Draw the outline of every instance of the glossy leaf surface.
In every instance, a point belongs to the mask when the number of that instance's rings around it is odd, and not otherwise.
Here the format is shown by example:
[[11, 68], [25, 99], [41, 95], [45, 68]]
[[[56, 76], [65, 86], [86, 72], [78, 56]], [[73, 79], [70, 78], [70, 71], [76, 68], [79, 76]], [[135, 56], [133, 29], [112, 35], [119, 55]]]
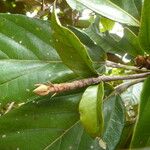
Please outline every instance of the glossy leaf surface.
[[141, 48], [138, 37], [129, 29], [128, 28], [124, 28], [124, 34], [123, 38], [119, 41], [118, 46], [119, 44], [120, 48], [124, 49], [124, 51], [125, 51], [130, 55], [136, 57], [138, 55], [144, 55], [144, 50]]
[[149, 54], [150, 54], [150, 28], [149, 30], [150, 22], [150, 16], [149, 18], [150, 10], [150, 5], [149, 0], [145, 0], [144, 3], [143, 9], [142, 11], [141, 26], [140, 25], [139, 39], [141, 46], [144, 50], [146, 52]]
[[79, 110], [81, 123], [82, 123], [85, 129], [91, 136], [96, 137], [101, 135], [102, 134], [103, 126], [103, 121], [102, 106], [102, 102], [104, 94], [104, 88], [102, 83], [101, 83], [97, 86], [92, 86], [87, 88], [83, 95], [81, 100], [79, 104]]
[[72, 71], [67, 68], [61, 61], [58, 55], [55, 50], [51, 45], [51, 33], [50, 24], [47, 22], [29, 18], [21, 15], [16, 15], [0, 14], [0, 67], [0, 100], [2, 104], [12, 101], [22, 102], [37, 98], [37, 96], [31, 91], [35, 88], [33, 84], [40, 83], [50, 81], [53, 83], [60, 82], [60, 75], [61, 77], [61, 83], [71, 79], [75, 77]]
[[150, 132], [149, 128], [150, 124], [150, 118], [149, 120], [150, 114], [149, 108], [150, 104], [150, 94], [149, 90], [150, 84], [150, 78], [149, 78], [145, 81], [144, 85], [141, 95], [139, 110], [138, 118], [136, 123], [136, 127], [135, 127], [133, 136], [131, 144], [131, 148], [137, 148], [150, 147]]
[[119, 47], [118, 42], [113, 38], [109, 36], [111, 35], [106, 35], [105, 33], [101, 33], [99, 27], [99, 23], [100, 19], [98, 16], [95, 20], [95, 22], [90, 25], [86, 30], [85, 28], [85, 33], [94, 41], [95, 41], [98, 46], [102, 48], [105, 52], [118, 53], [120, 54], [125, 53], [123, 49]]
[[112, 150], [116, 149], [120, 141], [120, 139], [122, 135], [125, 125], [125, 111], [122, 100], [121, 99], [119, 95], [111, 95], [113, 96], [109, 96], [104, 102], [103, 108], [104, 120], [104, 131], [102, 137], [103, 140], [106, 144], [107, 149]]
[[52, 23], [53, 43], [59, 55], [64, 63], [65, 64], [78, 75], [83, 77], [87, 77], [92, 75], [96, 75], [96, 72], [94, 68], [91, 60], [89, 56], [85, 47], [80, 41], [74, 34], [73, 32], [66, 28], [61, 25], [57, 17], [55, 10], [54, 11], [52, 17]]
[[79, 116], [77, 111], [78, 107], [78, 102], [81, 97], [82, 92], [77, 94], [72, 94], [64, 96], [56, 97], [51, 99], [49, 98], [40, 100], [35, 102], [35, 101], [29, 103], [24, 105], [21, 107], [5, 115], [0, 118], [0, 145], [1, 149], [6, 150], [14, 150], [18, 149], [27, 150], [33, 150], [47, 149], [47, 147], [51, 147], [52, 143], [57, 139], [61, 138], [79, 119]]
[[74, 1], [67, 0], [67, 1], [73, 9], [77, 9], [79, 8], [80, 10], [83, 6], [88, 8], [100, 15], [101, 15], [115, 21], [130, 25], [137, 26], [139, 26], [139, 21], [132, 16], [128, 13], [110, 1], [106, 0], [87, 0], [89, 1], [85, 0], [72, 0]]
[[[136, 6], [135, 0], [120, 0], [119, 1], [117, 0], [110, 0], [110, 1], [118, 6], [129, 14], [131, 15], [138, 20], [139, 20], [140, 16], [138, 11], [137, 4]], [[136, 1], [139, 1], [137, 3], [141, 3], [139, 2], [141, 1], [137, 0]]]
[[105, 70], [104, 64], [106, 60], [106, 53], [99, 45], [95, 44], [93, 40], [82, 30], [76, 28], [70, 27], [68, 28], [71, 29], [85, 46], [86, 46], [88, 53], [93, 62], [94, 67], [99, 74], [102, 74]]
[[45, 98], [41, 97], [38, 101], [34, 101], [26, 104], [12, 111], [5, 115], [0, 117], [0, 145], [1, 149], [6, 150], [14, 150], [18, 149], [27, 150], [25, 149], [32, 150], [42, 150], [40, 149], [49, 150], [47, 149], [54, 150], [72, 149], [79, 150], [90, 150], [91, 148], [95, 150], [99, 150], [100, 149], [98, 141], [90, 137], [84, 130], [82, 126], [79, 121], [78, 106], [80, 100], [82, 96], [82, 92], [78, 92], [78, 93], [62, 95], [55, 97], [51, 98], [49, 97]]
[[52, 150], [62, 150], [66, 149], [83, 150], [92, 150], [90, 149], [97, 150], [101, 150], [99, 144], [98, 140], [95, 140], [88, 135], [85, 131], [82, 125], [78, 122], [73, 126], [72, 125], [72, 129], [71, 127], [68, 132], [61, 137], [59, 138], [55, 141], [48, 147], [45, 149]]

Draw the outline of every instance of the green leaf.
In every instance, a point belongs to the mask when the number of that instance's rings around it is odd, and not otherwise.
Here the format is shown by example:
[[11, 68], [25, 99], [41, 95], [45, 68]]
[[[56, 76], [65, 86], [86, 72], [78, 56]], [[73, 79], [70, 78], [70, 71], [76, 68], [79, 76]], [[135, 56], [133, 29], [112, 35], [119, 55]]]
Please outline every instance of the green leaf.
[[127, 28], [124, 28], [124, 35], [122, 39], [118, 38], [117, 41], [115, 37], [114, 39], [114, 35], [110, 34], [103, 33], [99, 32], [99, 28], [98, 26], [99, 22], [99, 18], [96, 18], [95, 22], [88, 28], [85, 31], [88, 36], [97, 43], [97, 45], [102, 47], [106, 52], [115, 53], [122, 55], [125, 55], [123, 54], [127, 53], [132, 56], [143, 55], [144, 53], [144, 52], [139, 43], [139, 39], [138, 38], [132, 31]]
[[81, 100], [79, 104], [79, 107], [80, 119], [84, 127], [87, 132], [88, 133], [93, 137], [101, 136], [103, 129], [103, 121], [102, 106], [102, 102], [104, 94], [104, 88], [102, 83], [100, 83], [99, 86], [92, 86], [87, 88], [83, 95]]
[[79, 122], [77, 123], [69, 129], [69, 131], [67, 132], [61, 137], [56, 140], [48, 147], [46, 148], [49, 150], [64, 150], [68, 149], [81, 150], [101, 150], [99, 144], [98, 140], [95, 140], [88, 135], [84, 130], [84, 129], [80, 123]]
[[112, 29], [114, 26], [115, 22], [107, 18], [101, 17], [100, 19], [100, 23], [101, 23], [103, 27], [101, 29], [100, 27], [100, 32], [105, 32], [111, 30], [112, 30]]
[[133, 124], [129, 123], [128, 125], [127, 123], [123, 130], [122, 135], [120, 139], [120, 141], [117, 147], [119, 148], [117, 149], [129, 149], [130, 144], [133, 132], [135, 125], [136, 124]]
[[140, 97], [143, 85], [143, 83], [138, 83], [136, 84], [135, 84], [127, 89], [122, 93], [121, 92], [121, 97], [123, 101], [125, 104], [125, 106], [129, 107], [138, 105], [140, 102]]
[[88, 77], [92, 75], [96, 75], [96, 72], [94, 68], [91, 60], [89, 56], [85, 47], [75, 35], [72, 31], [62, 26], [59, 21], [56, 14], [55, 9], [52, 15], [52, 29], [53, 43], [59, 55], [64, 63], [72, 70], [78, 75], [84, 77]]
[[78, 104], [80, 99], [81, 99], [82, 93], [72, 94], [68, 95], [50, 98], [42, 98], [35, 102], [35, 101], [26, 104], [17, 109], [13, 110], [5, 115], [0, 117], [0, 148], [4, 150], [14, 150], [18, 149], [25, 150], [42, 150], [40, 149], [48, 150], [46, 149], [53, 150], [67, 149], [86, 150], [90, 150], [91, 148], [95, 150], [99, 150], [99, 145], [98, 141], [93, 139], [84, 131], [83, 127], [79, 124]]
[[105, 71], [104, 67], [105, 69], [104, 65], [106, 58], [106, 53], [101, 47], [94, 43], [94, 42], [84, 31], [73, 27], [69, 27], [69, 29], [71, 29], [85, 46], [86, 46], [88, 53], [94, 64], [94, 66], [98, 73], [100, 73], [100, 74], [104, 72]]
[[129, 29], [128, 28], [124, 28], [124, 34], [123, 38], [119, 41], [118, 46], [119, 44], [120, 48], [124, 49], [124, 51], [130, 55], [136, 57], [138, 55], [144, 55], [144, 51], [143, 50], [140, 46], [139, 40], [137, 36]]
[[[26, 17], [27, 16], [18, 15], [0, 14], [0, 73], [0, 103], [4, 104], [13, 101], [22, 102], [34, 99], [38, 97], [31, 91], [35, 88], [33, 84], [40, 83], [51, 81], [52, 83], [59, 82], [64, 82], [75, 78], [74, 73], [65, 66], [61, 61], [56, 51], [51, 45], [51, 41], [52, 41], [50, 25], [48, 22]], [[61, 80], [60, 78], [61, 75]]]
[[41, 100], [34, 102], [34, 101], [26, 104], [19, 108], [5, 115], [0, 117], [0, 145], [1, 149], [6, 150], [16, 150], [17, 148], [23, 150], [40, 150], [45, 148], [50, 145], [56, 140], [62, 136], [75, 124], [76, 124], [79, 119], [79, 116], [77, 111], [78, 109], [78, 103], [82, 95], [82, 93], [76, 93], [78, 94], [74, 94], [63, 96], [57, 97], [50, 99], [51, 98], [44, 99], [42, 98]]
[[132, 136], [131, 148], [137, 148], [150, 147], [150, 132], [149, 128], [150, 124], [150, 118], [149, 120], [150, 113], [149, 109], [150, 103], [150, 94], [149, 90], [150, 84], [150, 78], [149, 78], [145, 81], [144, 85], [141, 95], [139, 110], [138, 118], [136, 124], [136, 128], [135, 126], [133, 137]]
[[121, 92], [121, 97], [124, 103], [126, 110], [126, 121], [130, 123], [131, 125], [131, 123], [135, 123], [137, 115], [138, 115], [138, 109], [140, 101], [140, 97], [143, 85], [143, 83], [137, 83], [139, 84], [134, 84], [134, 85], [130, 87], [122, 93]]
[[84, 10], [85, 7], [79, 3], [78, 4], [77, 0], [66, 0], [66, 1], [70, 7], [74, 10], [79, 10], [80, 11]]
[[123, 149], [124, 148], [129, 148], [135, 125], [136, 118], [138, 113], [138, 106], [140, 101], [140, 97], [143, 85], [143, 83], [140, 83], [136, 84], [130, 87], [122, 93], [121, 92], [121, 97], [125, 107], [126, 111], [126, 125], [123, 131], [123, 133], [121, 137], [121, 141], [119, 143], [119, 148]]
[[114, 90], [113, 86], [109, 83], [105, 82], [104, 85], [104, 95], [105, 97], [103, 98], [109, 97], [107, 96], [111, 96], [110, 95]]
[[[47, 61], [49, 60], [54, 61], [59, 60], [60, 62], [60, 59], [57, 53], [53, 47], [51, 45], [52, 41], [50, 24], [48, 22], [26, 17], [27, 16], [20, 15], [4, 14], [0, 14], [0, 58], [3, 59], [7, 59], [28, 60], [40, 60]], [[53, 55], [50, 54], [52, 53]]]
[[150, 16], [149, 18], [150, 10], [150, 5], [149, 0], [144, 0], [144, 3], [142, 12], [141, 23], [139, 35], [139, 39], [141, 46], [144, 50], [146, 52], [149, 54], [150, 54], [150, 28], [149, 30], [150, 22]]
[[97, 63], [104, 62], [106, 59], [106, 52], [100, 47], [96, 45], [92, 39], [88, 36], [84, 30], [81, 30], [73, 27], [69, 27], [69, 29], [71, 29], [76, 35], [80, 40], [87, 48], [89, 55], [93, 62]]
[[132, 16], [128, 13], [110, 1], [106, 0], [87, 0], [89, 1], [85, 0], [72, 0], [74, 1], [67, 0], [68, 4], [70, 4], [70, 6], [74, 9], [78, 9], [79, 7], [79, 11], [83, 6], [88, 8], [97, 13], [98, 14], [110, 19], [121, 23], [126, 24], [133, 26], [139, 26], [139, 21]]
[[140, 17], [141, 15], [142, 3], [143, 0], [134, 0], [134, 2], [138, 11], [139, 15]]
[[116, 149], [120, 141], [121, 136], [122, 136], [125, 125], [125, 109], [122, 101], [120, 96], [118, 95], [110, 95], [104, 102], [103, 108], [104, 120], [104, 129], [102, 137], [102, 140], [106, 143], [107, 149], [112, 150]]
[[119, 47], [118, 42], [119, 41], [116, 41], [113, 37], [108, 34], [102, 33], [98, 31], [100, 31], [99, 27], [99, 23], [100, 19], [99, 17], [96, 17], [95, 22], [91, 24], [92, 25], [88, 27], [90, 28], [85, 29], [85, 33], [100, 47], [106, 52], [116, 53], [120, 54], [125, 53], [123, 49]]
[[[129, 14], [131, 15], [138, 20], [139, 20], [140, 16], [134, 1], [135, 1], [135, 0], [118, 0], [120, 1], [116, 0], [110, 0], [111, 2], [115, 4], [121, 8]], [[136, 3], [140, 3], [139, 0], [136, 0], [137, 1], [139, 1]]]
[[0, 72], [2, 72], [0, 75], [0, 99], [2, 104], [5, 104], [11, 101], [22, 102], [32, 100], [38, 97], [37, 95], [36, 95], [32, 92], [35, 87], [34, 85], [37, 83], [41, 83], [51, 81], [52, 83], [59, 82], [64, 82], [72, 79], [76, 76], [67, 68], [62, 63], [50, 62], [34, 61], [33, 60], [29, 61], [25, 60], [2, 60], [1, 59], [0, 64], [2, 66], [4, 66], [0, 68]]

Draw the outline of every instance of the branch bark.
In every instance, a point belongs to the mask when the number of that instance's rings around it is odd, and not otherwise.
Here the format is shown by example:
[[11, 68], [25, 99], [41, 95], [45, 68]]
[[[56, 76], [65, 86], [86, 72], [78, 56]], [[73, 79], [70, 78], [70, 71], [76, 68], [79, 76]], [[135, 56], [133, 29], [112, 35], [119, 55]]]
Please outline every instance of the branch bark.
[[137, 79], [123, 83], [115, 87], [115, 92], [120, 93], [121, 93], [126, 90], [131, 86], [138, 83], [142, 82], [147, 78], [139, 78], [141, 79]]
[[105, 63], [107, 67], [118, 68], [123, 68], [127, 70], [131, 70], [139, 72], [149, 72], [150, 70], [148, 70], [144, 68], [139, 69], [138, 67], [125, 65], [113, 62], [109, 61], [105, 61], [107, 62]]
[[50, 93], [59, 93], [67, 91], [69, 91], [85, 87], [96, 84], [100, 83], [102, 81], [106, 82], [120, 80], [128, 80], [135, 79], [144, 78], [150, 75], [150, 72], [145, 72], [147, 73], [136, 74], [120, 76], [106, 76], [104, 75], [93, 78], [94, 77], [90, 78], [89, 78], [78, 80], [72, 82], [56, 84], [36, 84], [36, 86], [38, 86], [33, 92], [39, 95], [46, 95]]

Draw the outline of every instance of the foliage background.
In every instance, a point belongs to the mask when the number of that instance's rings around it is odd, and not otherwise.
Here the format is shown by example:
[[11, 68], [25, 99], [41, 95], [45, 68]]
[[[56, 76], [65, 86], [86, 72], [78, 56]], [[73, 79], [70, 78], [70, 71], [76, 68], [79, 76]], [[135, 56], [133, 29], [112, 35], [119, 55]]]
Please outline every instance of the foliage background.
[[[58, 1], [56, 10], [57, 14], [56, 16], [52, 10], [53, 1], [44, 0], [44, 6], [41, 0], [6, 0], [0, 2], [0, 98], [1, 106], [0, 129], [0, 147], [4, 150], [39, 150], [44, 149], [65, 150], [69, 149], [78, 150], [88, 150], [92, 149], [96, 150], [107, 149], [111, 150], [118, 149], [141, 148], [150, 146], [149, 137], [149, 90], [150, 83], [149, 78], [144, 82], [133, 85], [133, 81], [129, 82], [116, 81], [92, 86], [85, 88], [54, 95], [49, 95], [42, 97], [33, 93], [35, 83], [45, 83], [49, 81], [53, 83], [60, 83], [72, 81], [83, 78], [96, 76], [101, 74], [110, 75], [127, 75], [140, 73], [128, 68], [134, 65], [134, 59], [139, 55], [149, 55], [149, 17], [150, 5], [148, 0], [129, 0], [125, 1], [121, 0], [117, 1], [91, 0], [66, 0]], [[122, 25], [124, 33], [123, 38], [111, 32], [117, 21]], [[113, 68], [106, 65], [107, 60], [117, 63], [125, 64], [127, 68]], [[90, 8], [88, 19], [83, 19], [83, 9]], [[115, 87], [123, 83], [124, 88], [119, 90]], [[129, 62], [124, 62], [125, 57]]]

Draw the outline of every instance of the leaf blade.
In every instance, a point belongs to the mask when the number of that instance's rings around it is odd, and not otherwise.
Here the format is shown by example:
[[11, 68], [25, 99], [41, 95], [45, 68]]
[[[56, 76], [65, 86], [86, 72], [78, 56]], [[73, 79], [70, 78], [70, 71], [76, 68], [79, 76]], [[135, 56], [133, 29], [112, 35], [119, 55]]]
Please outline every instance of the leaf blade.
[[150, 97], [149, 90], [150, 82], [150, 78], [149, 78], [145, 81], [144, 85], [141, 95], [139, 110], [138, 118], [136, 124], [136, 128], [135, 126], [134, 131], [130, 147], [133, 148], [138, 148], [149, 147], [150, 145], [150, 136], [149, 127], [150, 123], [149, 119], [150, 111], [149, 113]]
[[[61, 58], [66, 65], [77, 74], [80, 76], [87, 77], [92, 76], [90, 75], [95, 75], [97, 74], [94, 68], [91, 60], [87, 52], [85, 47], [75, 35], [73, 32], [66, 28], [61, 25], [57, 17], [55, 10], [54, 11], [52, 17], [53, 40], [53, 42], [58, 53]], [[62, 46], [63, 44], [63, 48]]]
[[61, 82], [65, 82], [73, 79], [75, 74], [64, 65], [60, 59], [60, 58], [56, 51], [52, 46], [52, 37], [51, 30], [49, 22], [42, 21], [37, 19], [32, 19], [22, 15], [18, 15], [0, 14], [0, 66], [1, 64], [0, 70], [1, 74], [0, 75], [0, 101], [2, 105], [12, 101], [21, 102], [25, 102], [31, 100], [39, 98], [37, 95], [33, 94], [32, 90], [35, 88], [33, 84], [41, 83], [49, 81], [54, 82], [60, 82], [60, 75], [62, 78]]
[[79, 110], [81, 123], [82, 123], [85, 129], [92, 137], [96, 137], [101, 135], [103, 130], [103, 121], [102, 106], [102, 102], [104, 94], [104, 90], [103, 83], [100, 83], [99, 86], [92, 86], [87, 88], [83, 95], [79, 105]]
[[111, 96], [107, 98], [104, 102], [103, 108], [104, 120], [104, 131], [102, 136], [102, 140], [106, 143], [107, 147], [107, 149], [112, 150], [116, 149], [120, 141], [121, 135], [122, 137], [123, 130], [125, 126], [125, 116], [124, 107], [120, 96], [118, 95], [111, 95]]
[[[90, 9], [98, 14], [108, 18], [115, 21], [126, 24], [134, 26], [139, 26], [139, 21], [132, 16], [128, 13], [110, 1], [106, 0], [93, 0], [95, 1], [91, 0], [88, 1], [84, 0], [76, 0], [72, 1], [68, 0], [67, 1], [73, 9], [78, 9], [79, 7], [79, 10], [82, 8], [86, 7]], [[108, 10], [109, 8], [109, 12]]]
[[82, 93], [78, 93], [76, 94], [72, 94], [64, 96], [56, 97], [49, 100], [49, 98], [44, 98], [40, 100], [37, 102], [31, 102], [26, 104], [19, 108], [12, 111], [5, 115], [0, 118], [1, 130], [0, 135], [1, 133], [0, 147], [4, 149], [17, 149], [17, 147], [21, 149], [37, 149], [37, 150], [45, 148], [45, 145], [49, 145], [51, 143], [55, 140], [65, 132], [74, 124], [78, 121], [79, 117], [77, 110], [78, 104], [78, 102], [81, 97]]
[[150, 4], [148, 0], [145, 0], [144, 3], [142, 11], [141, 23], [139, 35], [139, 39], [141, 46], [144, 50], [146, 52], [149, 54], [150, 54], [150, 28], [149, 30], [150, 23], [150, 19], [149, 15], [150, 11]]

